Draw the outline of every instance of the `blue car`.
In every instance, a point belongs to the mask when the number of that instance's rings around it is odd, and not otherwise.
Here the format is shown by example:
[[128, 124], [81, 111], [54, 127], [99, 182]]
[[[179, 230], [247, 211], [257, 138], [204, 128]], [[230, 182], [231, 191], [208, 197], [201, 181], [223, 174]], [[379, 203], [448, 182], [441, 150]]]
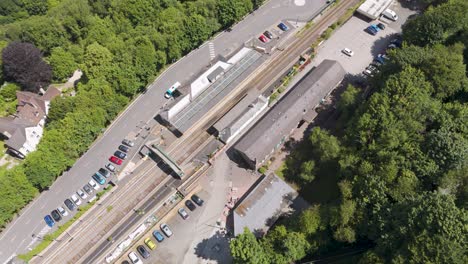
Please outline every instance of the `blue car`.
[[153, 235], [158, 242], [162, 242], [164, 240], [164, 236], [158, 231], [154, 231], [153, 234]]
[[366, 28], [366, 31], [372, 35], [376, 36], [375, 35], [377, 34], [377, 30], [376, 30], [371, 26], [370, 26]]
[[44, 218], [44, 219], [46, 223], [49, 227], [53, 227], [55, 223], [51, 216], [50, 215], [46, 215]]
[[104, 177], [100, 174], [96, 173], [91, 177], [96, 181], [101, 185], [104, 185], [106, 181]]
[[289, 30], [288, 26], [286, 26], [282, 21], [279, 25], [278, 23], [278, 27], [282, 30], [285, 31]]
[[376, 30], [374, 31], [378, 31], [377, 32], [381, 30], [377, 25], [371, 24], [370, 27], [374, 29]]

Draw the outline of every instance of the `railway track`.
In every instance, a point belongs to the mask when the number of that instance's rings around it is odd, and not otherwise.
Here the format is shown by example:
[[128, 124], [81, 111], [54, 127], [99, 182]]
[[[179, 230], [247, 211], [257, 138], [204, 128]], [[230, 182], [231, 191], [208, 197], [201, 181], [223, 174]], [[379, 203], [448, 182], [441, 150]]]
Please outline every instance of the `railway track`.
[[[180, 164], [187, 161], [187, 157], [202, 144], [207, 140], [214, 139], [206, 131], [212, 125], [236, 104], [250, 89], [265, 90], [278, 79], [288, 66], [294, 64], [299, 56], [308, 48], [314, 39], [319, 37], [322, 32], [338, 18], [349, 8], [359, 1], [357, 0], [343, 0], [338, 4], [326, 12], [313, 28], [307, 30], [299, 37], [298, 37], [282, 51], [276, 54], [268, 63], [268, 70], [261, 71], [249, 81], [243, 84], [241, 89], [236, 92], [229, 101], [224, 103], [221, 108], [219, 106], [217, 111], [212, 111], [211, 115], [204, 118], [204, 122], [202, 122], [195, 128], [190, 129], [191, 132], [175, 141], [167, 147], [167, 152]], [[144, 172], [138, 178], [144, 177], [150, 171], [158, 165], [154, 164], [144, 170]], [[103, 215], [105, 208], [95, 211], [95, 215]], [[81, 253], [92, 248], [88, 246], [78, 251]], [[54, 252], [51, 256], [57, 256], [58, 252]], [[78, 255], [84, 256], [81, 254], [75, 254], [75, 258]], [[116, 201], [108, 202], [114, 204]]]

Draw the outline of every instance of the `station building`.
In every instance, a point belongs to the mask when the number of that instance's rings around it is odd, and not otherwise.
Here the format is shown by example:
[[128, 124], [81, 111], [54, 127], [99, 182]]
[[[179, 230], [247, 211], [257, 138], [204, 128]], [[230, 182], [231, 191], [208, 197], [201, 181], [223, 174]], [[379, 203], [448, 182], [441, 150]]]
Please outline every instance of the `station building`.
[[252, 169], [257, 169], [286, 141], [289, 136], [302, 120], [308, 122], [312, 121], [316, 115], [315, 108], [320, 102], [324, 98], [342, 81], [346, 73], [342, 67], [337, 61], [331, 60], [325, 60], [309, 72], [282, 97], [279, 102], [268, 111], [234, 146], [234, 148]]

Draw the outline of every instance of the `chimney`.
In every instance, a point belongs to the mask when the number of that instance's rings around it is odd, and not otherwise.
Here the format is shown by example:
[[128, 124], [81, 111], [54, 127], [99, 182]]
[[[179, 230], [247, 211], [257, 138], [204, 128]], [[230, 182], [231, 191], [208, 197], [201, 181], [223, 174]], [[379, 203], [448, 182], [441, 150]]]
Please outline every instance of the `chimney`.
[[40, 87], [39, 91], [39, 95], [44, 95], [45, 93], [44, 89], [41, 87]]

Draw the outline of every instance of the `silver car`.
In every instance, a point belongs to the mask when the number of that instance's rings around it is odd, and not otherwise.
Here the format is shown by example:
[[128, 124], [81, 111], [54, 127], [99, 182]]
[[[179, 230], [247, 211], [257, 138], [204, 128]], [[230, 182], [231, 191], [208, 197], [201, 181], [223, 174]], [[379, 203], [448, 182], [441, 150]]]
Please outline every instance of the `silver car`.
[[172, 236], [173, 233], [172, 232], [167, 224], [163, 223], [160, 227], [163, 233], [168, 237]]

